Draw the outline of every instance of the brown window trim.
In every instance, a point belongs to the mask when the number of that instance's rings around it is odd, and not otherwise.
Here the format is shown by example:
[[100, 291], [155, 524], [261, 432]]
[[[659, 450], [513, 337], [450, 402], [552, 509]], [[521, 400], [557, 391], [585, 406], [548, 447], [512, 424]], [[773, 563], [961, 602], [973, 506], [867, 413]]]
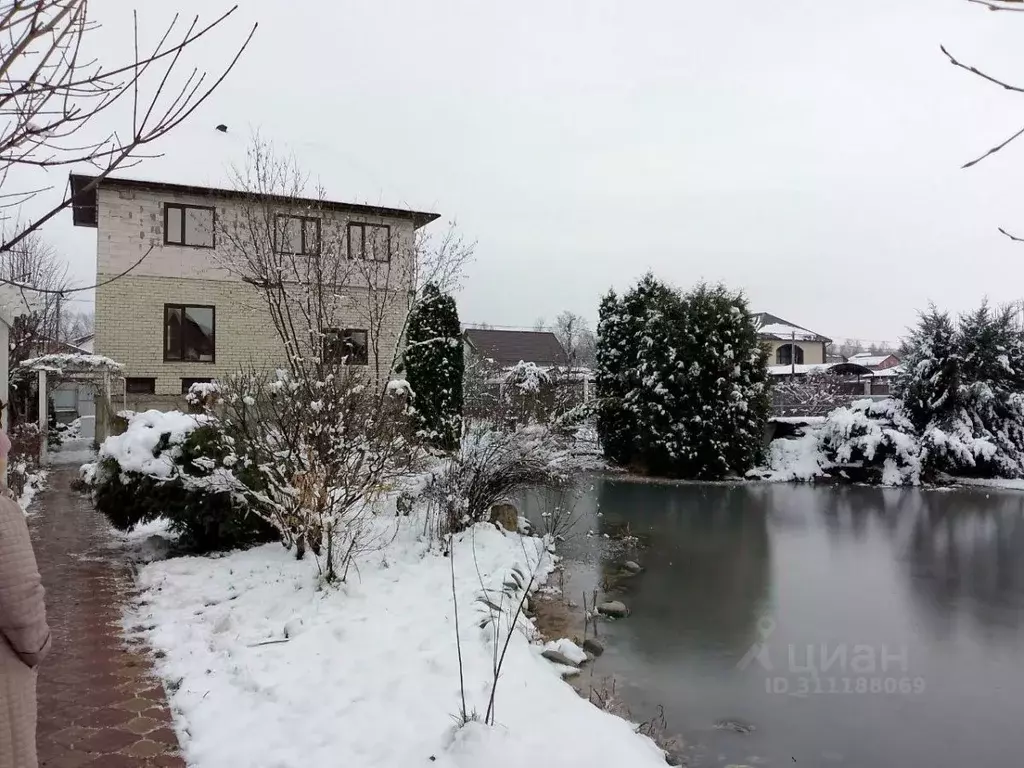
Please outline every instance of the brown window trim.
[[[387, 234], [387, 258], [383, 259], [373, 259], [373, 261], [384, 263], [391, 262], [391, 226], [387, 224], [376, 224], [365, 222], [350, 222], [347, 226], [346, 235], [347, 257], [351, 260], [367, 260], [365, 257], [365, 231], [366, 227], [382, 228], [386, 230]], [[352, 232], [353, 228], [361, 230], [360, 239], [360, 255], [354, 257], [352, 245], [353, 241]]]
[[[306, 222], [315, 222], [316, 226], [316, 233], [318, 249], [320, 244], [322, 233], [320, 217], [295, 215], [289, 214], [276, 214], [275, 218], [274, 243], [274, 252], [284, 255], [316, 255], [319, 251], [310, 251], [306, 242]], [[295, 253], [279, 250], [277, 241], [278, 235], [281, 230], [279, 223], [281, 219], [294, 219], [300, 222], [300, 251]]]
[[[165, 303], [163, 311], [164, 317], [162, 324], [163, 337], [161, 341], [163, 349], [163, 362], [171, 362], [202, 365], [210, 365], [216, 363], [216, 351], [217, 347], [216, 338], [217, 333], [216, 306], [191, 303]], [[167, 357], [167, 312], [169, 308], [181, 309], [183, 319], [185, 308], [212, 309], [214, 340], [214, 350], [209, 361], [186, 360], [182, 357]], [[184, 347], [181, 354], [184, 355]]]
[[125, 394], [137, 394], [150, 395], [155, 394], [155, 387], [156, 377], [126, 377], [125, 382]]
[[[210, 249], [216, 249], [216, 230], [217, 216], [215, 207], [176, 203], [164, 203], [164, 244], [179, 247]], [[211, 245], [189, 244], [185, 242], [185, 225], [186, 213], [187, 209], [206, 210], [212, 212], [213, 228], [211, 232]], [[171, 208], [181, 210], [181, 242], [173, 242], [168, 239], [168, 212]]]

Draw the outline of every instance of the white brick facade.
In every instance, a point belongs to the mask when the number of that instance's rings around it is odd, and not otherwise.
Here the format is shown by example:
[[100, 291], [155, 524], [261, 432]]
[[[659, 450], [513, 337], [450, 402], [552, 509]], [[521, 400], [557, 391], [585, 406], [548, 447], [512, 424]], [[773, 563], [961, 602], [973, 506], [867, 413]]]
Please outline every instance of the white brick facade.
[[[182, 203], [216, 207], [218, 226], [238, 215], [240, 203], [236, 199], [178, 194], [172, 190], [123, 187], [108, 179], [98, 188], [96, 208], [98, 283], [130, 269], [152, 245], [152, 252], [128, 274], [96, 289], [96, 323], [95, 352], [125, 364], [127, 377], [155, 378], [157, 395], [180, 395], [183, 378], [219, 378], [249, 366], [271, 369], [284, 366], [282, 346], [261, 293], [223, 267], [225, 242], [218, 242], [218, 249], [164, 245], [164, 203]], [[331, 211], [322, 226], [343, 232], [348, 221], [390, 225], [394, 258], [389, 277], [393, 297], [380, 319], [380, 370], [386, 377], [404, 322], [412, 287], [413, 220]], [[164, 362], [164, 304], [207, 305], [215, 306], [215, 362]], [[353, 277], [336, 291], [340, 302], [331, 323], [338, 327], [370, 330], [378, 321], [370, 320], [367, 301], [379, 301], [380, 291], [369, 294], [364, 282]], [[368, 372], [378, 369], [370, 343]]]

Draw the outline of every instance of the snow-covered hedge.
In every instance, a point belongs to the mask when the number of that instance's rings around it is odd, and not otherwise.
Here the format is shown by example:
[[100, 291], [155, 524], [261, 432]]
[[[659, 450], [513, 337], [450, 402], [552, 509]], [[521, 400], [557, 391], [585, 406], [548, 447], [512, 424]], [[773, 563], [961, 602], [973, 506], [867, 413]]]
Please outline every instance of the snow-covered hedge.
[[798, 440], [775, 441], [770, 447], [767, 475], [775, 479], [812, 479], [849, 465], [868, 470], [869, 479], [891, 485], [921, 482], [942, 473], [954, 476], [1016, 478], [1024, 477], [1024, 332], [1013, 308], [993, 310], [984, 304], [978, 310], [961, 316], [958, 322], [933, 307], [925, 313], [907, 341], [901, 372], [894, 381], [894, 399], [874, 403], [867, 400], [834, 410], [822, 424], [807, 428]]
[[1024, 468], [964, 414], [944, 421], [944, 427], [933, 423], [921, 432], [915, 427], [901, 401], [894, 399], [875, 401], [866, 399], [835, 410], [822, 421], [805, 426], [798, 437], [773, 440], [769, 447], [766, 467], [751, 472], [750, 476], [777, 481], [809, 481], [827, 476], [851, 477], [887, 485], [917, 485], [941, 475], [1021, 477]]
[[218, 422], [209, 416], [151, 410], [130, 415], [126, 432], [106, 439], [101, 446], [96, 463], [82, 467], [82, 481], [92, 489], [95, 505], [116, 528], [127, 530], [140, 523], [166, 516], [185, 544], [199, 550], [227, 549], [275, 539], [271, 528], [247, 509], [235, 487], [241, 481], [238, 474], [228, 469], [234, 460], [223, 452]]
[[805, 426], [800, 437], [774, 440], [769, 447], [766, 468], [752, 471], [750, 475], [776, 481], [809, 481], [842, 472], [863, 471], [862, 479], [873, 480], [885, 485], [920, 484], [927, 454], [899, 402], [894, 400], [873, 401], [866, 399], [832, 411], [823, 421]]

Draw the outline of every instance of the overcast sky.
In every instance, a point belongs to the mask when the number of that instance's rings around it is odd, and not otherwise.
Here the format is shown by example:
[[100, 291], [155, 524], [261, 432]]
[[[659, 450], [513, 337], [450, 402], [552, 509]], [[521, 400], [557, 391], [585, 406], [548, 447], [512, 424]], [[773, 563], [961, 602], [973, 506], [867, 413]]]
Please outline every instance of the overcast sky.
[[[609, 287], [624, 288], [648, 270], [679, 286], [718, 280], [746, 292], [755, 310], [765, 310], [834, 338], [896, 339], [929, 300], [953, 310], [1024, 297], [1024, 246], [1001, 237], [996, 226], [1024, 229], [1024, 141], [969, 171], [958, 167], [1024, 125], [1024, 96], [1003, 91], [947, 64], [940, 43], [968, 62], [1024, 85], [1024, 14], [992, 13], [965, 0], [780, 0], [482, 3], [477, 0], [241, 1], [237, 19], [191, 59], [215, 69], [253, 20], [261, 29], [236, 70], [203, 108], [158, 147], [165, 155], [123, 175], [223, 186], [229, 163], [241, 161], [252, 128], [293, 151], [336, 199], [433, 210], [453, 219], [479, 247], [458, 304], [463, 322], [529, 326], [569, 308], [595, 321], [599, 298]], [[131, 6], [122, 0], [93, 1], [105, 61], [129, 55]], [[95, 270], [95, 230], [71, 228], [69, 212], [44, 232], [73, 263], [84, 284]], [[157, 3], [140, 4], [140, 22], [154, 32], [171, 15]], [[209, 1], [177, 3], [186, 14], [229, 6]]]

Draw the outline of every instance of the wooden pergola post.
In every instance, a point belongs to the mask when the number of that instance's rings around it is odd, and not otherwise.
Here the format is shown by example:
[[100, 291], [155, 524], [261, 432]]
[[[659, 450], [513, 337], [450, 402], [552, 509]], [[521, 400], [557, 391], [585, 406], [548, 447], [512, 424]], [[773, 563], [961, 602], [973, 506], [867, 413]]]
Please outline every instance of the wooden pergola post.
[[38, 371], [38, 397], [39, 429], [41, 438], [40, 445], [40, 464], [44, 464], [46, 459], [47, 449], [48, 425], [47, 371], [41, 368]]

